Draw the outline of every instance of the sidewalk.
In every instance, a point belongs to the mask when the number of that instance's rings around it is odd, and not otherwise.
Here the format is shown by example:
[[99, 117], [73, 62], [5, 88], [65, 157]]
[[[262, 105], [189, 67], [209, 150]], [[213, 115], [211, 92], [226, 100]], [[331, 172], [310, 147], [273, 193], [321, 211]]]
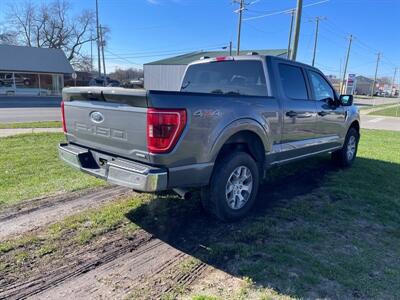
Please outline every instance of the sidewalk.
[[373, 107], [366, 109], [360, 109], [360, 114], [363, 115], [368, 115], [370, 113], [381, 110], [385, 109], [399, 106], [400, 104], [396, 103], [397, 104], [390, 105], [383, 107]]
[[36, 133], [47, 132], [62, 132], [62, 128], [16, 128], [14, 129], [0, 129], [0, 138], [2, 137], [6, 137], [15, 135], [20, 134]]
[[361, 114], [361, 128], [368, 129], [374, 129], [389, 130], [400, 131], [400, 118], [383, 116]]

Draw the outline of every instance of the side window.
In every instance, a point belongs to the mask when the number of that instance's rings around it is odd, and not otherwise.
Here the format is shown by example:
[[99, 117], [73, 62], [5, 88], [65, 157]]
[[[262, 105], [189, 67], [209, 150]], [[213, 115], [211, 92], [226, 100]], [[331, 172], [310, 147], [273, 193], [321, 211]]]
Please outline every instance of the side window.
[[318, 73], [313, 71], [309, 71], [309, 73], [311, 81], [311, 85], [315, 96], [315, 100], [319, 101], [324, 100], [328, 98], [335, 99], [334, 91], [324, 78]]
[[280, 80], [284, 91], [287, 97], [292, 98], [290, 99], [304, 100], [308, 99], [308, 95], [304, 76], [302, 70], [298, 67], [286, 64], [279, 64], [279, 68]]

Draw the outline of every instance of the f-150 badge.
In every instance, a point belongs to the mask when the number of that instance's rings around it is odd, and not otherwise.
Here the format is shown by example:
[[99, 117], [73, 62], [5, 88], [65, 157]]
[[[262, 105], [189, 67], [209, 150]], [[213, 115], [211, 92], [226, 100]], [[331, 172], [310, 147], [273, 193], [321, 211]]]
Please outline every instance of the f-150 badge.
[[220, 117], [222, 114], [220, 110], [196, 110], [193, 115], [196, 117], [205, 118], [209, 118]]

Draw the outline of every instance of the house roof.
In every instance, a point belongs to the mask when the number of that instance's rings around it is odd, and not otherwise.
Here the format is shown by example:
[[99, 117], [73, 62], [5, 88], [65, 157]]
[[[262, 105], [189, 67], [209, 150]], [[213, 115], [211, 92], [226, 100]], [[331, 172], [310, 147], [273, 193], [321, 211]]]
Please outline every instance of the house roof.
[[[225, 51], [203, 51], [193, 52], [181, 55], [160, 60], [144, 64], [147, 65], [186, 65], [196, 60], [199, 60], [202, 56], [214, 57], [226, 55], [229, 55], [229, 53], [226, 49]], [[246, 54], [250, 52], [256, 52], [261, 55], [281, 56], [286, 55], [287, 51], [286, 49], [272, 49], [268, 50], [244, 50], [240, 51], [240, 55]]]
[[40, 48], [32, 47], [5, 45], [0, 45], [0, 70], [7, 71], [33, 72], [44, 73], [73, 73], [73, 69], [66, 57], [64, 53], [61, 49]]
[[359, 75], [360, 76], [356, 76], [356, 79], [358, 83], [365, 82], [372, 83], [373, 81], [373, 80], [367, 77]]

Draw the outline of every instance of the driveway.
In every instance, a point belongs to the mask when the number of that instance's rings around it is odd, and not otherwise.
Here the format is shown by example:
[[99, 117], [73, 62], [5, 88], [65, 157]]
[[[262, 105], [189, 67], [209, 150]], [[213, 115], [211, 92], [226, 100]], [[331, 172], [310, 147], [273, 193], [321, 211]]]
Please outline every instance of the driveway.
[[60, 108], [61, 96], [55, 97], [21, 96], [0, 96], [0, 123], [24, 122], [47, 121], [61, 121]]

